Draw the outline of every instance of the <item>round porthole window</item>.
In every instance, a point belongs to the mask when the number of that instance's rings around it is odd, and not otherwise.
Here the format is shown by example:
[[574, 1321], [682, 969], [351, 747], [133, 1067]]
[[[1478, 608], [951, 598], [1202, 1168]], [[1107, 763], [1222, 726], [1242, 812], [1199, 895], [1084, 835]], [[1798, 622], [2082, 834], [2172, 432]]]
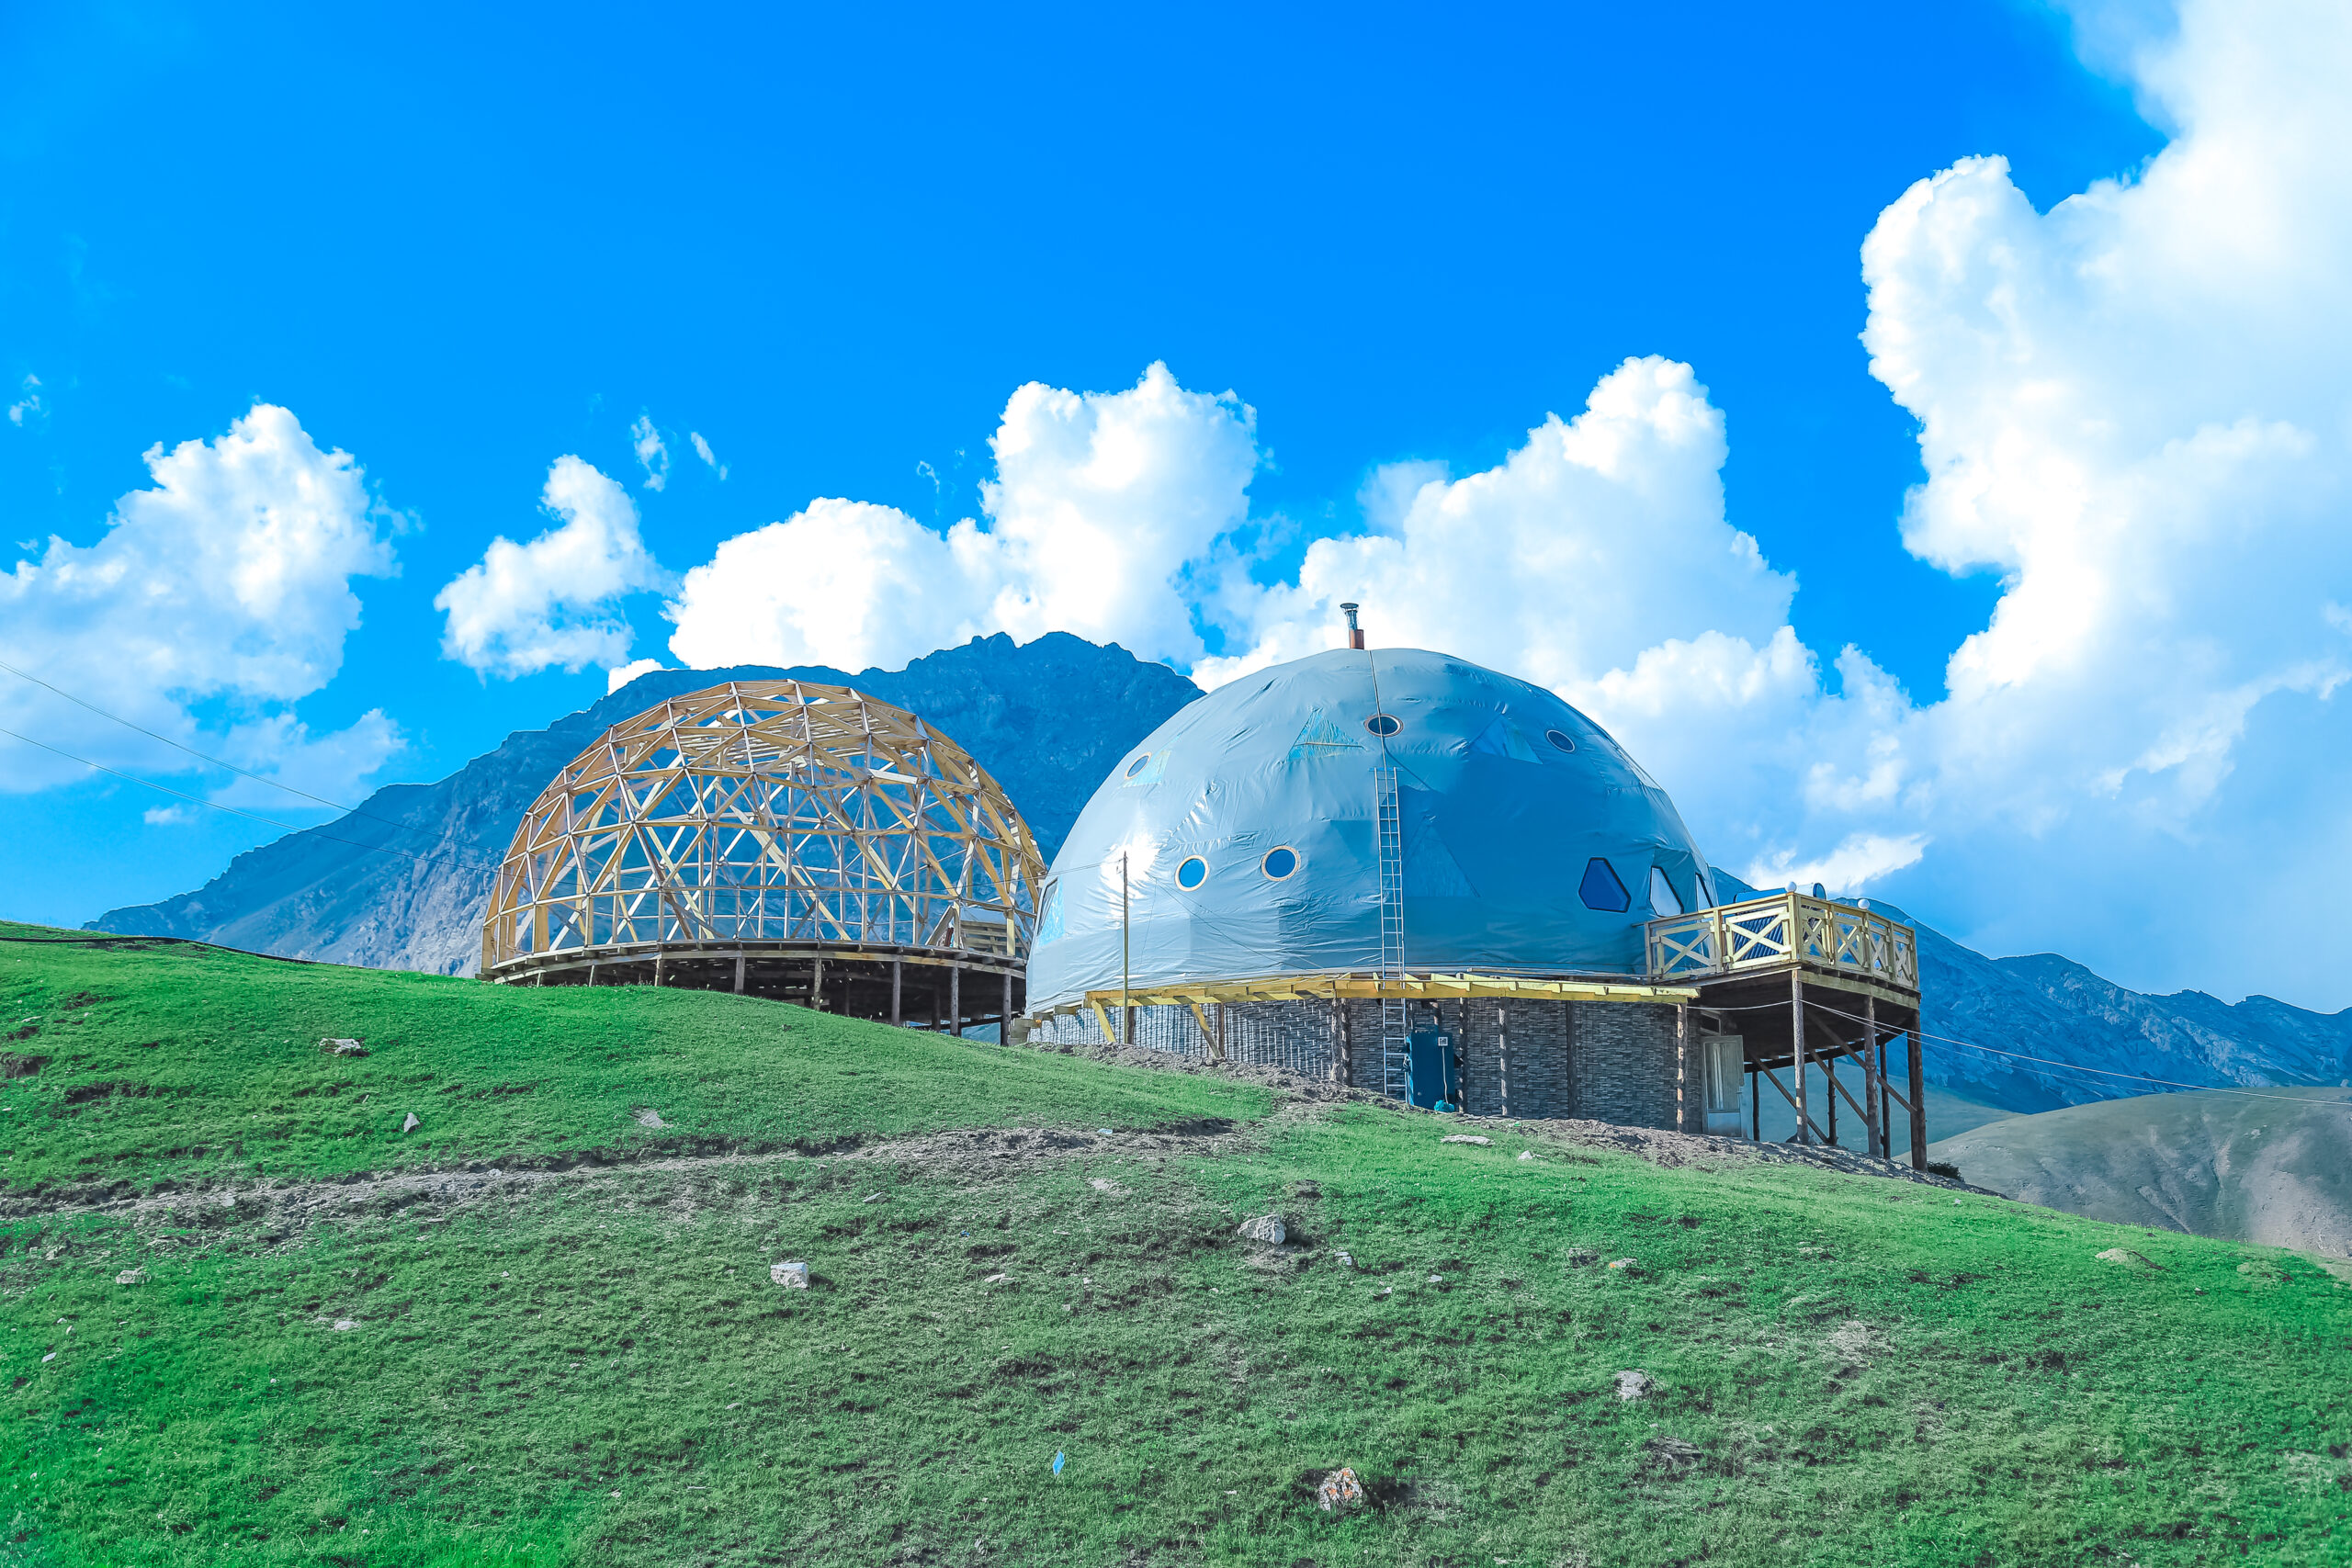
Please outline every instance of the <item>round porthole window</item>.
[[1150, 754], [1147, 752], [1139, 755], [1130, 762], [1125, 771], [1125, 777], [1133, 778], [1141, 773], [1150, 760]]
[[1564, 752], [1573, 752], [1576, 749], [1575, 741], [1567, 733], [1556, 728], [1546, 730], [1546, 739], [1556, 749]]
[[1281, 881], [1289, 878], [1298, 867], [1299, 858], [1295, 851], [1286, 846], [1273, 849], [1263, 857], [1261, 869], [1270, 880]]
[[1182, 888], [1188, 891], [1198, 888], [1204, 880], [1207, 869], [1205, 862], [1203, 858], [1195, 856], [1185, 859], [1179, 866], [1176, 874], [1177, 885]]
[[1384, 738], [1392, 737], [1401, 730], [1401, 723], [1396, 716], [1384, 713], [1372, 716], [1364, 721], [1364, 728], [1373, 734]]

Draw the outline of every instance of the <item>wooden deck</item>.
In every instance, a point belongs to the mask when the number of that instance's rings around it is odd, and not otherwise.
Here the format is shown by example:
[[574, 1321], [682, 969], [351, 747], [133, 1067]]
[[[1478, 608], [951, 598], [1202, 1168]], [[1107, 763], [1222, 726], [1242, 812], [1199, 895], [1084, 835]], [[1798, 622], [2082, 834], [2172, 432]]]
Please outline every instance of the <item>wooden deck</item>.
[[1916, 999], [1919, 990], [1917, 943], [1913, 929], [1852, 906], [1792, 893], [1783, 893], [1647, 922], [1645, 973], [1654, 984], [1683, 984], [1748, 973], [1782, 972], [1794, 966], [1871, 982]]
[[[1911, 1164], [1924, 1167], [1928, 1135], [1924, 1113], [1917, 941], [1914, 929], [1860, 908], [1785, 892], [1646, 923], [1644, 976], [1651, 984], [1692, 986], [1700, 1038], [1685, 1041], [1679, 1070], [1687, 1130], [1760, 1135], [1762, 1090], [1767, 1084], [1795, 1111], [1798, 1142], [1838, 1144], [1838, 1107], [1841, 1099], [1861, 1123], [1861, 1145], [1871, 1157], [1888, 1158], [1894, 1110], [1907, 1113]], [[1860, 1068], [1860, 1095], [1838, 1077], [1840, 1060]], [[1805, 1068], [1820, 1070], [1825, 1103], [1815, 1104]], [[1889, 1047], [1899, 1042], [1903, 1059], [1890, 1062]], [[1899, 1074], [1907, 1080], [1907, 1094], [1889, 1081]]]

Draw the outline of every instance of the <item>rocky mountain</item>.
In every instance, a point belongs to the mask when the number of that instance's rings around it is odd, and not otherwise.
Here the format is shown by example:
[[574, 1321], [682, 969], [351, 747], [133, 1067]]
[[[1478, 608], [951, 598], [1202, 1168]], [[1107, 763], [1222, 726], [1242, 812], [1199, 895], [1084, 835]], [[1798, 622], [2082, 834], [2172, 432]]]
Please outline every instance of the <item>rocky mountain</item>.
[[[152, 905], [112, 910], [92, 924], [107, 931], [192, 937], [254, 950], [369, 965], [466, 974], [477, 966], [478, 923], [493, 872], [523, 812], [554, 772], [608, 726], [661, 699], [727, 679], [793, 677], [854, 686], [922, 715], [968, 749], [1012, 794], [1050, 855], [1115, 759], [1199, 691], [1169, 669], [1062, 633], [1022, 646], [1001, 635], [927, 656], [897, 671], [763, 668], [657, 671], [543, 729], [521, 731], [441, 783], [384, 787], [350, 816], [246, 852], [204, 888]], [[2149, 1077], [2193, 1086], [2331, 1084], [2352, 1077], [2352, 1010], [2324, 1016], [2260, 996], [2233, 1005], [2195, 990], [2157, 997], [2134, 993], [2053, 953], [1990, 959], [1879, 900], [1863, 902], [1918, 929], [1926, 1009], [1926, 1069], [1930, 1082], [1960, 1100], [2024, 1113], [2147, 1092]], [[1727, 893], [1753, 892], [1722, 873]]]
[[1201, 693], [1171, 669], [1065, 634], [1050, 634], [1024, 646], [1001, 634], [916, 660], [900, 671], [761, 667], [649, 672], [597, 704], [541, 729], [514, 731], [502, 745], [436, 784], [390, 785], [374, 792], [353, 814], [243, 853], [203, 888], [156, 904], [109, 910], [91, 929], [192, 938], [262, 952], [371, 966], [469, 975], [479, 966], [479, 924], [493, 874], [522, 815], [553, 773], [605, 729], [657, 701], [727, 680], [791, 678], [851, 686], [921, 715], [964, 747], [1009, 791], [1050, 858], [1096, 785], [1127, 748]]
[[1956, 1164], [1969, 1181], [2022, 1201], [2104, 1220], [2300, 1249], [2335, 1258], [2352, 1258], [2352, 1089], [2333, 1088], [2155, 1094], [1996, 1121], [1930, 1145], [1930, 1156]]

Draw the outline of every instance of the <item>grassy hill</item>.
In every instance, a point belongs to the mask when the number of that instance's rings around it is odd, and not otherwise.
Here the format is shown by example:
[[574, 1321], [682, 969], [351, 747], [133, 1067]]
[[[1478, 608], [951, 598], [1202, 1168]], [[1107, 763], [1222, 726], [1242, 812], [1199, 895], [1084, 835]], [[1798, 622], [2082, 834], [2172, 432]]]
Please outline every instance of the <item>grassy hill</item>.
[[2205, 1091], [2154, 1095], [2102, 1102], [1992, 1122], [1930, 1145], [1931, 1157], [1956, 1163], [1971, 1182], [2030, 1201], [2104, 1220], [2301, 1249], [2340, 1259], [2352, 1258], [2352, 1089], [2270, 1088], [2244, 1094]]
[[[0, 1014], [14, 1074], [0, 1084], [0, 1287], [10, 1383], [0, 1562], [74, 1564], [1042, 1563], [1851, 1564], [2342, 1562], [2352, 1541], [2352, 1292], [2294, 1255], [2105, 1224], [1950, 1188], [1758, 1160], [1731, 1142], [1649, 1138], [1657, 1164], [1584, 1126], [1462, 1124], [1265, 1084], [972, 1044], [705, 993], [501, 989], [434, 977], [290, 964], [159, 942], [104, 947], [0, 927]], [[1371, 1505], [1339, 1518], [1317, 1512], [1312, 1484], [1341, 1463], [1364, 1479]], [[1276, 1210], [1294, 1228], [1279, 1249], [1237, 1237], [1239, 1219]], [[772, 1285], [771, 1262], [808, 1260], [811, 1290]], [[367, 1057], [322, 1055], [322, 1035], [358, 1036]], [[2098, 1261], [2118, 1244], [2146, 1254], [2154, 1270]], [[1646, 1398], [1616, 1397], [1628, 1371], [1653, 1380]]]

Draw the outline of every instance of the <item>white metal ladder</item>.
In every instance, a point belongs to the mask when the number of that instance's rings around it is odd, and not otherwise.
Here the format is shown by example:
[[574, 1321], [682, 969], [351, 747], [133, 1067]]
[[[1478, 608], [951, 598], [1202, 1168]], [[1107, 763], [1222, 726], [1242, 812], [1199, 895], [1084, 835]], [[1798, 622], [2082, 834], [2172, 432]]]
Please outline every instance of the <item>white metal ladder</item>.
[[1385, 761], [1375, 769], [1378, 856], [1381, 896], [1380, 932], [1381, 940], [1383, 1092], [1400, 1099], [1407, 1095], [1409, 1066], [1409, 1021], [1402, 983], [1404, 976], [1404, 910], [1401, 822], [1396, 770]]

